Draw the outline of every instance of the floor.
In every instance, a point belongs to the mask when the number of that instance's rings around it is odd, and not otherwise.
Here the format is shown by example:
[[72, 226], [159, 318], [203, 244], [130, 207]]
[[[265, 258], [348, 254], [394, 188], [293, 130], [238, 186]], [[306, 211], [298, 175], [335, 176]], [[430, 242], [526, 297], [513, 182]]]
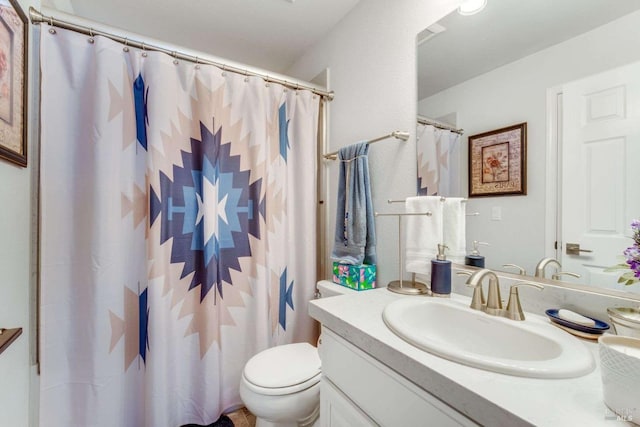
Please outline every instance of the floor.
[[256, 423], [256, 417], [252, 414], [245, 408], [241, 408], [231, 413], [226, 414], [233, 422], [235, 427], [255, 427]]

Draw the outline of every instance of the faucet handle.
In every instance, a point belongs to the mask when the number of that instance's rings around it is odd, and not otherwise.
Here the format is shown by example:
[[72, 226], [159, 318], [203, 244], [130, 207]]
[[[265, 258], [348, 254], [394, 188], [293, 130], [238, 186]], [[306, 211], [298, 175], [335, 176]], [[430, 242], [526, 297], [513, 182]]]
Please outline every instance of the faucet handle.
[[518, 291], [518, 288], [522, 286], [530, 286], [541, 290], [545, 287], [536, 283], [528, 282], [519, 282], [511, 286], [510, 291], [509, 298], [506, 310], [504, 316], [510, 319], [520, 321], [525, 320], [525, 316], [520, 303]]
[[521, 275], [526, 275], [526, 270], [523, 268], [517, 265], [513, 264], [504, 264], [503, 267], [508, 268], [514, 268], [518, 270], [518, 274]]
[[570, 277], [579, 278], [581, 277], [580, 274], [569, 272], [565, 272], [561, 271], [552, 275], [552, 279], [555, 280], [560, 280], [560, 277], [563, 275], [572, 276]]
[[[472, 284], [466, 283], [466, 286], [473, 287], [474, 289], [472, 297], [472, 301], [470, 307], [471, 308], [477, 310], [483, 310], [485, 304], [485, 300], [482, 288], [481, 281], [476, 284]], [[466, 271], [460, 271], [455, 274], [462, 275], [471, 276], [473, 273]]]

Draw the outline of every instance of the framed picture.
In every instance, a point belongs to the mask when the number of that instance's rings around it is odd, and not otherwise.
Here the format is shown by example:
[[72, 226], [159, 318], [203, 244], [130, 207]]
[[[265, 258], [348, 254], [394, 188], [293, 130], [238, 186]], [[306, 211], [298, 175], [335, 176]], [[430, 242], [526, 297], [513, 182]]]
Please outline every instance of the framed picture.
[[16, 0], [0, 0], [0, 157], [22, 166], [27, 166], [27, 140], [26, 136], [27, 94], [27, 36], [28, 22], [26, 17]]
[[475, 135], [469, 137], [469, 197], [497, 196], [502, 195], [526, 195], [526, 137], [527, 123], [521, 123], [515, 125]]

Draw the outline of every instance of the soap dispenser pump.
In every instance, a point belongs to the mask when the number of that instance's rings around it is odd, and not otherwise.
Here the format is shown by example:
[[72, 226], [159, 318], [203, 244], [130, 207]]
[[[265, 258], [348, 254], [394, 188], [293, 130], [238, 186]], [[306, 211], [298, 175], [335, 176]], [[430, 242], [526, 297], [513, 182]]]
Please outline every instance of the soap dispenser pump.
[[473, 266], [481, 268], [485, 268], [485, 257], [479, 254], [478, 245], [488, 245], [488, 243], [476, 241], [478, 240], [473, 240], [473, 249], [471, 253], [465, 257], [465, 265]]
[[449, 297], [451, 292], [451, 261], [446, 259], [445, 251], [448, 247], [442, 244], [438, 244], [438, 253], [435, 260], [434, 258], [431, 262], [431, 291], [434, 296]]

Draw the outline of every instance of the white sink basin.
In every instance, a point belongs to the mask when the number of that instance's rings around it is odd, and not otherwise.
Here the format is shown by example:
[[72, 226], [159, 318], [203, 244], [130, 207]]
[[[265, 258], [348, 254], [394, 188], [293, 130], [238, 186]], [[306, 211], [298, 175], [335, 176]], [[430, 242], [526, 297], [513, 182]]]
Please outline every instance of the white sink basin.
[[589, 349], [576, 338], [550, 324], [543, 318], [528, 313], [526, 321], [515, 321], [487, 314], [470, 308], [459, 301], [416, 297], [397, 300], [387, 305], [383, 312], [383, 318], [387, 326], [398, 336], [413, 345], [438, 356], [473, 367], [518, 376], [540, 378], [570, 378], [585, 375], [594, 369], [595, 363]]

